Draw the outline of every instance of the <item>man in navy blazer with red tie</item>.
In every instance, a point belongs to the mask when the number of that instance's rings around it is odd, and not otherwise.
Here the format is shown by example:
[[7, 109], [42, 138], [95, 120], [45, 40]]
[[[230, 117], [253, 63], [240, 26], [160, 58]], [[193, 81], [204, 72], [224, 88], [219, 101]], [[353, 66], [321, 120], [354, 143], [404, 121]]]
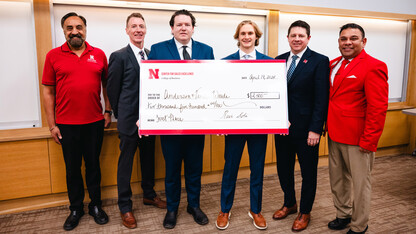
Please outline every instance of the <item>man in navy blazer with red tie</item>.
[[284, 203], [282, 207], [274, 213], [273, 219], [281, 219], [285, 218], [290, 214], [297, 213], [297, 207], [294, 184], [294, 169], [296, 154], [301, 168], [302, 182], [300, 208], [299, 213], [292, 226], [292, 230], [299, 231], [306, 229], [310, 220], [310, 214], [315, 197], [317, 181], [317, 170], [320, 136], [323, 131], [323, 127], [326, 116], [328, 106], [329, 74], [329, 58], [311, 50], [307, 47], [310, 37], [310, 26], [304, 21], [298, 20], [290, 25], [287, 36], [291, 51], [276, 57], [276, 59], [285, 59], [287, 62], [288, 75], [287, 79], [289, 120], [291, 124], [288, 135], [275, 135], [275, 140], [277, 164], [277, 168], [281, 187], [284, 193]]
[[[167, 212], [163, 222], [163, 226], [168, 229], [174, 228], [176, 223], [181, 192], [181, 171], [182, 159], [184, 163], [185, 182], [188, 202], [187, 212], [191, 214], [196, 222], [201, 225], [205, 225], [209, 222], [208, 218], [200, 208], [200, 195], [203, 154], [205, 135], [162, 135], [161, 138], [162, 151], [165, 159], [165, 168], [166, 172], [165, 181], [165, 185], [167, 201]], [[194, 16], [188, 10], [179, 10], [173, 14], [170, 21], [171, 31], [174, 38], [170, 40], [165, 41], [152, 45], [148, 60], [182, 60], [195, 59], [199, 60], [210, 59], [214, 59], [213, 49], [208, 45], [195, 41], [191, 38], [193, 34], [196, 21]]]

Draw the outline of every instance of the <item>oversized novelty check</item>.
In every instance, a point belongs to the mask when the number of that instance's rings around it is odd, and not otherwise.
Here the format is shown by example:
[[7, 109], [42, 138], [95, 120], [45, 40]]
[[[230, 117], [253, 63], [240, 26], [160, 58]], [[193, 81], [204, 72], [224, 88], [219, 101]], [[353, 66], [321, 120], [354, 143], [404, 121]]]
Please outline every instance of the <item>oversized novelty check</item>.
[[191, 60], [183, 61], [151, 60], [140, 63], [140, 88], [139, 135], [198, 134], [259, 134], [288, 133], [287, 88], [285, 62], [276, 60]]

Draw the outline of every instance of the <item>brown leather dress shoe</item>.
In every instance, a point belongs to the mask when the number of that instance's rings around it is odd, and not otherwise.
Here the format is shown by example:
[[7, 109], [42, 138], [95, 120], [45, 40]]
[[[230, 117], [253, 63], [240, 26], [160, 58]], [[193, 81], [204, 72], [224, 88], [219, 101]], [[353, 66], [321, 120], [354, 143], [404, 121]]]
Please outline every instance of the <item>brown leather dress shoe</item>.
[[120, 213], [122, 220], [124, 226], [130, 229], [133, 229], [137, 227], [137, 223], [135, 218], [132, 212], [128, 212], [124, 214]]
[[231, 212], [227, 213], [224, 213], [221, 211], [218, 216], [216, 222], [216, 227], [221, 230], [227, 229], [229, 225], [230, 215], [231, 217]]
[[310, 221], [310, 214], [305, 214], [299, 213], [293, 224], [292, 229], [294, 231], [301, 231], [306, 229]]
[[295, 206], [289, 207], [283, 206], [278, 210], [274, 213], [273, 218], [273, 219], [277, 220], [286, 218], [288, 215], [292, 214], [297, 213], [297, 204], [293, 205]]
[[152, 199], [144, 198], [143, 199], [143, 204], [146, 205], [152, 205], [159, 208], [164, 209], [165, 209], [167, 208], [167, 204], [165, 200], [164, 202], [160, 197], [156, 196], [156, 197]]
[[256, 214], [254, 213], [250, 210], [248, 213], [249, 217], [253, 219], [253, 225], [258, 229], [262, 230], [267, 229], [267, 225], [266, 221], [262, 215], [261, 213]]

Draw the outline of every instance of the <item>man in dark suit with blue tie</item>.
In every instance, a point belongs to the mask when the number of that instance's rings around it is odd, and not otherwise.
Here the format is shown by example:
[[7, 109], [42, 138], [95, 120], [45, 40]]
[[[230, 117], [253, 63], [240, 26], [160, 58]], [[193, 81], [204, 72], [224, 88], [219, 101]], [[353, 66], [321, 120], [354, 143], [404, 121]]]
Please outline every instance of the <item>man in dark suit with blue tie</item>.
[[[225, 161], [221, 191], [221, 210], [217, 218], [216, 227], [221, 230], [228, 228], [230, 216], [234, 198], [237, 176], [242, 155], [246, 142], [248, 147], [250, 166], [250, 209], [248, 214], [253, 220], [253, 225], [257, 228], [262, 230], [267, 228], [267, 224], [261, 213], [262, 196], [263, 184], [264, 166], [267, 143], [267, 134], [261, 134], [241, 135], [237, 134], [235, 135], [229, 135], [225, 136]], [[263, 35], [256, 23], [249, 20], [245, 20], [238, 25], [234, 35], [234, 39], [238, 40], [239, 51], [224, 58], [226, 60], [265, 60], [274, 59], [255, 50], [255, 46], [259, 45], [259, 39]]]
[[[187, 208], [187, 212], [191, 214], [196, 222], [201, 225], [205, 225], [209, 222], [208, 218], [200, 208], [200, 196], [203, 153], [205, 135], [163, 135], [161, 138], [162, 149], [165, 160], [166, 175], [165, 178], [165, 185], [167, 201], [167, 212], [163, 222], [163, 226], [168, 229], [174, 228], [176, 224], [181, 191], [181, 171], [182, 159], [184, 163], [185, 183], [188, 203]], [[210, 59], [214, 59], [213, 49], [208, 45], [195, 41], [191, 38], [193, 34], [196, 21], [193, 15], [188, 10], [179, 10], [174, 13], [169, 22], [174, 39], [165, 41], [152, 45], [148, 60], [184, 60], [195, 59], [199, 60]]]
[[284, 203], [282, 207], [274, 213], [273, 219], [281, 219], [285, 218], [290, 214], [297, 213], [297, 206], [294, 185], [294, 169], [296, 154], [301, 168], [302, 182], [300, 208], [299, 213], [292, 226], [292, 230], [299, 231], [306, 229], [310, 220], [310, 214], [315, 197], [317, 181], [317, 169], [320, 137], [322, 132], [328, 106], [329, 74], [329, 58], [311, 50], [307, 47], [310, 37], [310, 26], [304, 21], [299, 20], [292, 23], [289, 28], [287, 36], [291, 51], [276, 57], [276, 59], [284, 59], [287, 63], [287, 74], [288, 104], [289, 120], [291, 124], [288, 135], [275, 135], [275, 140], [277, 164], [277, 168], [281, 187], [284, 193]]
[[140, 151], [140, 160], [142, 179], [141, 185], [143, 192], [143, 203], [146, 205], [152, 205], [164, 209], [166, 208], [166, 202], [160, 199], [157, 195], [154, 190], [155, 156], [155, 136], [150, 136], [139, 138], [136, 123], [139, 117], [139, 90], [140, 68], [139, 64], [141, 60], [145, 60], [149, 51], [144, 48], [144, 40], [146, 33], [146, 25], [143, 16], [139, 13], [133, 13], [126, 19], [126, 32], [130, 39], [129, 45], [111, 54], [109, 62], [109, 70], [107, 87], [109, 99], [116, 118], [119, 120], [117, 126], [119, 131], [120, 145], [120, 154], [117, 173], [118, 199], [118, 204], [122, 219], [123, 225], [129, 228], [137, 228], [136, 220], [132, 211], [132, 203], [131, 199], [132, 193], [130, 183], [134, 157], [136, 151], [138, 146]]

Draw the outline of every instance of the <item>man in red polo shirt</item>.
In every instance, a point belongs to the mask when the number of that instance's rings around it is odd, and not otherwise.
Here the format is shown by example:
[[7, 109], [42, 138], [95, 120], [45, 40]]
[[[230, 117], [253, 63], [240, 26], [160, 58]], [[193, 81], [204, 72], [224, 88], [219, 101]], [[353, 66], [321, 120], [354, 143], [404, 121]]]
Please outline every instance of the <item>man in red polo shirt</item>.
[[[84, 192], [83, 180], [81, 172], [82, 157], [84, 157], [86, 172], [86, 183], [91, 201], [88, 206], [90, 214], [98, 225], [108, 223], [108, 217], [101, 207], [101, 197], [100, 184], [101, 178], [99, 158], [103, 139], [104, 127], [108, 127], [111, 121], [111, 110], [106, 91], [107, 67], [107, 59], [103, 51], [90, 45], [85, 41], [86, 35], [86, 19], [72, 11], [61, 18], [61, 25], [65, 35], [66, 41], [63, 45], [51, 50], [46, 57], [42, 80], [45, 111], [51, 135], [56, 143], [62, 146], [63, 154], [66, 167], [66, 180], [71, 213], [66, 220], [63, 227], [66, 230], [73, 230], [78, 224], [80, 219], [84, 214], [83, 208]], [[100, 100], [101, 88], [102, 86], [106, 110], [104, 116]]]

